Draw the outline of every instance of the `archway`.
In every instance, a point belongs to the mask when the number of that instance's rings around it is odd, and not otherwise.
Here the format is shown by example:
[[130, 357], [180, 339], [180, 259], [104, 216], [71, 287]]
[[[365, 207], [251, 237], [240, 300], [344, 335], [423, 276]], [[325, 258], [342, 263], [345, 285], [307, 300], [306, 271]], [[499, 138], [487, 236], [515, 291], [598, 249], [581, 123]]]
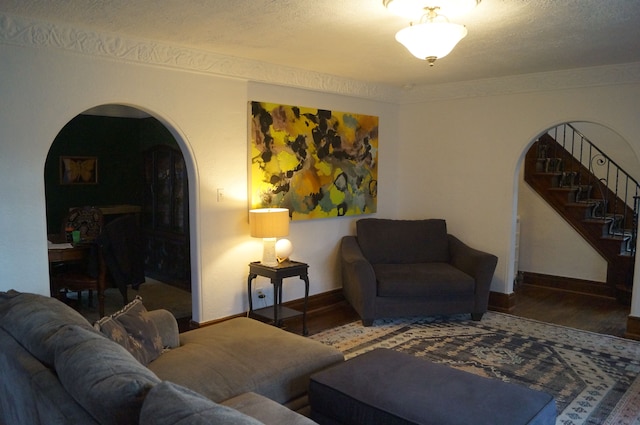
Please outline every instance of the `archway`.
[[[574, 215], [586, 214], [585, 219], [595, 218], [586, 204], [592, 205], [592, 198], [597, 198], [596, 192], [602, 192], [606, 178], [601, 175], [595, 176], [591, 187], [575, 179], [585, 177], [589, 170], [594, 172], [585, 148], [580, 146], [580, 138], [584, 138], [593, 143], [608, 156], [605, 168], [619, 166], [629, 173], [633, 182], [640, 176], [640, 164], [628, 143], [614, 131], [597, 123], [573, 121], [559, 124], [543, 131], [527, 144], [520, 158], [517, 174], [516, 215], [519, 219], [519, 228], [515, 231], [514, 256], [516, 278], [514, 282], [514, 290], [523, 276], [530, 284], [533, 280], [538, 285], [597, 295], [616, 296], [614, 291], [607, 292], [606, 282], [611, 282], [612, 264], [602, 249], [594, 246], [576, 224], [567, 219], [557, 207], [549, 204], [539, 187], [531, 186], [530, 176], [525, 179], [525, 161], [531, 167], [531, 156], [524, 158], [537, 141], [545, 138], [547, 134], [568, 143], [569, 152], [575, 150], [576, 158], [585, 155], [583, 162], [586, 166], [580, 168], [580, 159], [577, 167], [569, 169], [569, 164], [554, 168], [553, 161], [568, 161], [567, 157], [561, 160], [562, 153], [552, 155], [551, 165], [548, 159], [536, 157], [532, 148], [534, 162], [539, 167], [548, 167], [542, 171], [554, 186], [553, 191], [560, 197], [567, 196], [574, 197], [574, 201], [569, 201], [567, 208], [584, 208]], [[628, 223], [632, 221], [634, 214], [609, 209], [608, 215], [627, 216]], [[624, 237], [635, 247], [635, 235], [627, 233]], [[629, 211], [634, 210], [633, 191], [629, 199]], [[574, 187], [584, 199], [576, 200]], [[615, 237], [623, 238], [622, 231], [615, 230]], [[630, 258], [629, 265], [632, 275], [634, 258]], [[594, 196], [588, 199], [585, 194], [592, 189]], [[605, 213], [599, 210], [597, 218], [605, 218]], [[614, 202], [612, 198], [605, 201], [610, 207]], [[555, 129], [561, 129], [569, 135], [559, 134]], [[540, 148], [537, 143], [534, 148]]]
[[[148, 308], [166, 308], [175, 313], [177, 318], [187, 323], [192, 319], [192, 300], [197, 299], [197, 287], [191, 294], [192, 283], [190, 243], [191, 228], [189, 218], [190, 214], [189, 177], [194, 174], [189, 152], [175, 130], [149, 113], [136, 107], [110, 104], [92, 108], [77, 115], [62, 128], [51, 145], [45, 166], [45, 189], [47, 213], [47, 234], [60, 232], [60, 224], [70, 207], [87, 205], [100, 206], [105, 214], [105, 223], [122, 214], [136, 214], [145, 243], [144, 264], [147, 282], [164, 286], [168, 284], [181, 292], [162, 293], [155, 287], [151, 293], [151, 285], [144, 285], [146, 295], [155, 299], [144, 300]], [[88, 182], [80, 169], [70, 178], [66, 166], [75, 161], [79, 167], [87, 157], [94, 168], [87, 176], [92, 175]]]

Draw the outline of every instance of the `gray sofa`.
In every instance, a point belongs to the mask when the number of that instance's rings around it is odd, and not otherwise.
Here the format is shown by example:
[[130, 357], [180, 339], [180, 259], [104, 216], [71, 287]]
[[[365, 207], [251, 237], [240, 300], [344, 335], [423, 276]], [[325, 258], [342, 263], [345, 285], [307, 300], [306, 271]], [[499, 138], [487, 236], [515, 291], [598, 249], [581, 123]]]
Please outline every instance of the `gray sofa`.
[[[179, 334], [175, 318], [165, 310], [146, 311], [142, 306], [118, 317], [119, 322], [102, 322], [102, 333], [74, 310], [56, 299], [38, 295], [8, 291], [0, 294], [0, 424], [191, 424], [210, 423], [243, 424], [267, 423], [278, 424], [314, 424], [311, 420], [295, 410], [305, 411], [309, 375], [344, 360], [342, 353], [322, 344], [248, 318], [238, 318]], [[158, 330], [150, 345], [161, 349], [151, 357], [139, 358], [138, 352], [124, 347], [144, 348], [136, 331], [129, 335], [118, 332], [118, 326], [127, 326], [127, 319]], [[111, 332], [118, 342], [105, 336], [105, 329]]]
[[402, 316], [471, 313], [473, 320], [479, 320], [487, 310], [491, 282], [497, 262], [497, 256], [471, 248], [452, 235], [447, 233], [446, 223], [443, 219], [399, 220], [367, 218], [359, 220], [356, 224], [357, 236], [346, 236], [341, 240], [340, 254], [343, 290], [345, 297], [360, 316], [365, 326], [370, 326], [375, 319]]

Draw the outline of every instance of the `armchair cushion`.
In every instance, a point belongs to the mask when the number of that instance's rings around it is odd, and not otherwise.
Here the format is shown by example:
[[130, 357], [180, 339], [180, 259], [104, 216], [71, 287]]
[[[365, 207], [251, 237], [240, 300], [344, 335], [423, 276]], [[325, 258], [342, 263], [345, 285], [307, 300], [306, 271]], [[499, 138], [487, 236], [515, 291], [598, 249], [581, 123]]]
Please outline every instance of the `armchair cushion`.
[[450, 262], [446, 223], [443, 219], [409, 220], [375, 219], [359, 219], [356, 224], [358, 241], [364, 255], [370, 263], [403, 264], [440, 262]]
[[475, 289], [475, 281], [472, 277], [450, 265], [446, 263], [422, 263], [418, 264], [374, 264], [373, 268], [378, 282], [378, 297], [440, 297], [444, 296], [459, 297], [473, 297]]

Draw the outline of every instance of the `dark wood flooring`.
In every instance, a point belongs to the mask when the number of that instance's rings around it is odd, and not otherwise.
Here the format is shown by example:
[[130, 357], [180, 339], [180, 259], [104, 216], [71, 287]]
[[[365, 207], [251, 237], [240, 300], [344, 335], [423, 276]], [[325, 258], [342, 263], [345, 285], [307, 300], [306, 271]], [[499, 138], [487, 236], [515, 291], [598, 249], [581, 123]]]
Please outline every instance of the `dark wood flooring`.
[[[516, 307], [511, 314], [518, 316], [593, 332], [623, 337], [626, 329], [627, 318], [631, 307], [620, 304], [614, 299], [606, 298], [563, 291], [530, 285], [523, 285], [518, 288], [516, 295]], [[309, 335], [360, 319], [355, 312], [346, 301], [340, 301], [321, 311], [309, 313], [308, 324]], [[286, 323], [286, 328], [290, 331], [301, 334], [301, 323], [295, 319]]]
[[616, 299], [604, 297], [571, 292], [531, 285], [521, 284], [516, 293], [516, 306], [513, 315], [588, 331], [616, 336], [624, 338], [627, 324], [627, 319], [630, 312], [630, 306], [619, 303]]

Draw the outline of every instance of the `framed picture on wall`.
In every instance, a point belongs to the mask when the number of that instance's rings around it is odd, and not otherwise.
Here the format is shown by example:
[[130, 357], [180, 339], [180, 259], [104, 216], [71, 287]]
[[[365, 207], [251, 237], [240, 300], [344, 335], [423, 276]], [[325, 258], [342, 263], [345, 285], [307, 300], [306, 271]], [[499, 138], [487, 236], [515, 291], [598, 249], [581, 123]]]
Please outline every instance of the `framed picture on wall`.
[[98, 161], [97, 157], [79, 156], [60, 156], [60, 184], [66, 185], [83, 184], [98, 184]]
[[289, 208], [292, 220], [305, 220], [368, 214], [377, 212], [378, 158], [378, 117], [364, 114], [273, 103], [252, 101], [249, 106], [250, 140], [249, 154], [250, 172], [250, 208]]

